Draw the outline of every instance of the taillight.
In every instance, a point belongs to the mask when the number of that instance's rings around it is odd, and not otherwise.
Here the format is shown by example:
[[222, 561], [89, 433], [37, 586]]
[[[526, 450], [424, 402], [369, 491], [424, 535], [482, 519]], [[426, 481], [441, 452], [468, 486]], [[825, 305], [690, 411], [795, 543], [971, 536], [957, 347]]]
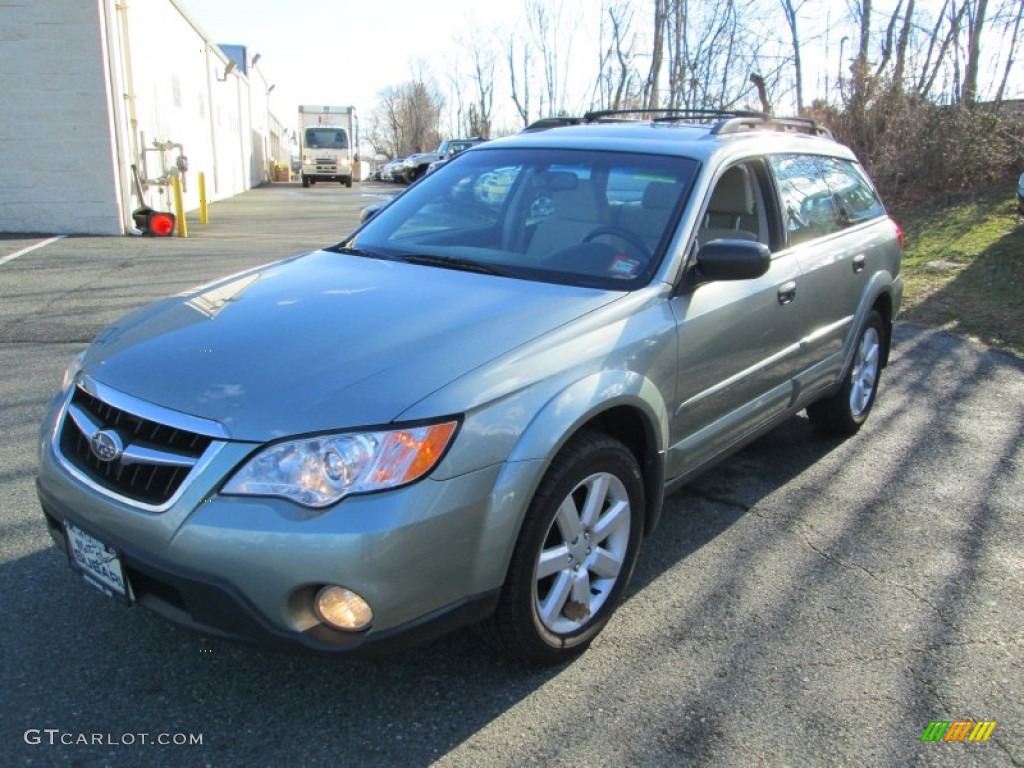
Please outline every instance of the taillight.
[[892, 220], [898, 240], [900, 247], [904, 248], [905, 245], [904, 234], [902, 229], [898, 223]]

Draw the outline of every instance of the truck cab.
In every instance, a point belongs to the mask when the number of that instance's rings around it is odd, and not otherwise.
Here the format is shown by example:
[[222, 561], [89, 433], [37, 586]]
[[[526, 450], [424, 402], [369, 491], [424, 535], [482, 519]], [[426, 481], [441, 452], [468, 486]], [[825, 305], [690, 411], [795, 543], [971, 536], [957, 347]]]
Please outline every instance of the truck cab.
[[351, 155], [351, 140], [346, 128], [340, 126], [319, 125], [304, 128], [301, 134], [301, 179], [303, 187], [308, 187], [318, 181], [337, 181], [348, 187], [352, 186], [353, 173]]

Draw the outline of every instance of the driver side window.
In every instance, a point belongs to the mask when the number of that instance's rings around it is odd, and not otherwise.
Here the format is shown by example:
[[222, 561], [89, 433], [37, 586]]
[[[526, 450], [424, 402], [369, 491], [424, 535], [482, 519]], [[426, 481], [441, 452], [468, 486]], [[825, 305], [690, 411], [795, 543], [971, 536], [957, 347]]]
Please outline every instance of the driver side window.
[[769, 243], [767, 221], [764, 202], [753, 163], [740, 163], [727, 168], [716, 181], [712, 191], [698, 231], [698, 246], [719, 239], [734, 239]]

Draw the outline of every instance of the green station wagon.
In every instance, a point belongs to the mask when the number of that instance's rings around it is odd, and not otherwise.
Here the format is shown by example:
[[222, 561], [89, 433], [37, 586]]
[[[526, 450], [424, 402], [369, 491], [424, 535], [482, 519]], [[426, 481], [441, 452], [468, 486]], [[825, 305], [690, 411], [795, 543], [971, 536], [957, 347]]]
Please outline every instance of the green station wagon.
[[853, 154], [812, 121], [755, 114], [660, 111], [649, 114], [599, 113], [540, 122], [520, 134], [469, 149], [400, 195], [339, 244], [249, 271], [148, 306], [109, 326], [72, 364], [42, 428], [38, 492], [50, 531], [84, 579], [104, 592], [211, 635], [342, 653], [383, 651], [476, 622], [499, 648], [534, 661], [557, 662], [583, 650], [605, 626], [629, 580], [645, 536], [655, 535], [665, 494], [802, 409], [825, 431], [854, 434], [872, 410], [902, 294], [900, 233]]

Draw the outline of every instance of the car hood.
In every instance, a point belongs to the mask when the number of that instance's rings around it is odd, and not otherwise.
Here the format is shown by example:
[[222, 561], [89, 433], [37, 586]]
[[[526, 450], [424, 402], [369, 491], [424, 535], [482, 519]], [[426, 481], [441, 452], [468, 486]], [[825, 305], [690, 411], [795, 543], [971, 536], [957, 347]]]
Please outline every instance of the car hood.
[[260, 441], [304, 433], [386, 424], [423, 398], [457, 378], [531, 340], [621, 297], [621, 293], [537, 282], [319, 251], [249, 271], [139, 310], [104, 330], [83, 359], [83, 369], [99, 382], [140, 399], [181, 412], [221, 422], [233, 439]]

